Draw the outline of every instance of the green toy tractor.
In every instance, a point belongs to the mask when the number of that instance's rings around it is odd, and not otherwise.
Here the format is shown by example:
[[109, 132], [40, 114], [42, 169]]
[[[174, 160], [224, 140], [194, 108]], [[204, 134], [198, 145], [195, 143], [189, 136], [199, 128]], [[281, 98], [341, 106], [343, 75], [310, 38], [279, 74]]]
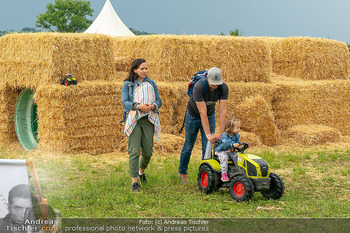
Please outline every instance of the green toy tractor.
[[73, 77], [73, 74], [66, 74], [64, 78], [60, 80], [60, 84], [63, 85], [67, 86], [72, 85], [77, 85], [77, 81], [76, 78]]
[[205, 193], [209, 194], [220, 189], [222, 187], [229, 188], [230, 194], [233, 199], [238, 202], [241, 201], [247, 201], [252, 198], [255, 192], [261, 192], [264, 197], [268, 199], [279, 199], [283, 195], [285, 187], [282, 178], [276, 174], [270, 172], [269, 164], [259, 156], [243, 153], [248, 147], [248, 143], [241, 143], [237, 149], [238, 153], [235, 159], [237, 161], [229, 161], [228, 166], [228, 176], [230, 180], [227, 182], [222, 182], [221, 179], [220, 163], [218, 157], [214, 154], [215, 145], [213, 149], [212, 158], [202, 160], [199, 168], [198, 179], [198, 185], [200, 190]]

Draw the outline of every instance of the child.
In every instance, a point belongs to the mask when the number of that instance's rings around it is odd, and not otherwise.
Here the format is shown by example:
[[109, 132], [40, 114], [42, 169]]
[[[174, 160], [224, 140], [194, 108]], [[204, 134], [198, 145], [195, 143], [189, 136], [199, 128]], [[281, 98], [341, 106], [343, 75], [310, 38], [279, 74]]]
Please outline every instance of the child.
[[232, 117], [232, 119], [227, 120], [225, 126], [225, 132], [222, 134], [221, 139], [218, 145], [215, 149], [215, 154], [218, 155], [220, 162], [221, 171], [222, 175], [221, 179], [224, 183], [225, 182], [229, 181], [229, 178], [227, 174], [228, 164], [228, 160], [230, 156], [234, 161], [234, 156], [235, 158], [237, 153], [233, 152], [235, 148], [239, 146], [240, 140], [240, 133], [239, 135], [241, 124], [240, 120], [234, 117]]

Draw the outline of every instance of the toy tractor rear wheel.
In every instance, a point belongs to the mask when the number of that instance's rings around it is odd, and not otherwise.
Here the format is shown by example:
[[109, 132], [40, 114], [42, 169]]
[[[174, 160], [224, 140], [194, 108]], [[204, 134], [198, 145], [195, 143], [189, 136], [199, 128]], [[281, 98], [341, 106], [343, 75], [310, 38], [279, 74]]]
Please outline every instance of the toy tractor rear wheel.
[[205, 193], [208, 194], [212, 193], [216, 189], [215, 185], [216, 181], [215, 173], [213, 170], [210, 166], [206, 164], [202, 164], [201, 166], [200, 164], [198, 175], [198, 182], [199, 190], [200, 190]]
[[231, 180], [229, 186], [230, 193], [232, 198], [236, 201], [238, 202], [242, 201], [246, 201], [250, 199], [253, 195], [252, 196], [253, 190], [253, 186], [252, 188], [251, 182], [248, 181], [246, 177], [239, 175], [238, 176], [234, 176]]
[[71, 85], [71, 82], [67, 79], [64, 80], [64, 85], [67, 86]]
[[279, 199], [283, 195], [285, 187], [282, 178], [276, 174], [272, 173], [270, 173], [270, 178], [271, 178], [269, 190], [261, 192], [264, 197], [268, 199]]

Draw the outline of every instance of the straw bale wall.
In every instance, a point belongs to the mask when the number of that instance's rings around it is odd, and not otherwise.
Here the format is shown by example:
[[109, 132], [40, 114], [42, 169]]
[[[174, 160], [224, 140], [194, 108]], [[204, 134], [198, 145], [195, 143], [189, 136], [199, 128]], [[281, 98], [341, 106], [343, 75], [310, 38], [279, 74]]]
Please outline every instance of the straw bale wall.
[[[13, 116], [19, 92], [25, 88], [36, 90], [34, 98], [38, 108], [38, 129], [39, 149], [54, 152], [85, 152], [97, 154], [119, 150], [126, 151], [127, 140], [121, 123], [123, 112], [121, 97], [122, 82], [127, 77], [129, 68], [133, 59], [141, 57], [147, 59], [150, 78], [156, 81], [163, 103], [159, 111], [162, 130], [161, 139], [155, 143], [154, 150], [167, 153], [179, 151], [183, 145], [184, 133], [179, 135], [178, 131], [182, 125], [188, 100], [187, 91], [188, 81], [196, 71], [216, 66], [222, 69], [224, 79], [230, 90], [227, 111], [228, 116], [234, 115], [242, 120], [242, 141], [248, 142], [251, 146], [274, 145], [278, 142], [280, 135], [286, 139], [306, 145], [323, 143], [329, 141], [337, 141], [340, 135], [350, 135], [350, 81], [341, 79], [348, 79], [350, 70], [348, 49], [344, 43], [330, 40], [307, 38], [258, 38], [219, 36], [187, 36], [161, 35], [130, 37], [112, 37], [93, 34], [31, 33], [6, 35], [0, 38], [0, 70], [3, 74], [0, 79], [0, 142], [16, 141]], [[66, 87], [57, 84], [66, 73], [73, 73], [78, 80], [78, 85]], [[216, 111], [218, 127], [218, 103]], [[333, 79], [321, 81], [317, 79]]]
[[287, 142], [310, 146], [315, 145], [324, 144], [328, 142], [339, 142], [341, 138], [341, 133], [336, 129], [329, 127], [321, 125], [296, 125], [283, 132], [284, 137]]
[[20, 88], [28, 88], [35, 89], [37, 86], [45, 84], [58, 84], [60, 79], [66, 74], [74, 74], [79, 83], [84, 80], [109, 80], [114, 78], [115, 74], [115, 67], [112, 47], [113, 43], [111, 37], [105, 35], [74, 33], [23, 33], [21, 34], [9, 34], [0, 38], [0, 67], [1, 79], [11, 80], [11, 85]]
[[273, 102], [272, 107], [275, 114], [276, 124], [279, 129], [285, 130], [296, 125], [309, 124], [318, 124], [338, 129], [343, 135], [350, 135], [350, 80], [334, 80], [312, 81], [291, 81], [283, 80], [278, 83], [279, 87], [277, 91], [276, 97]]
[[215, 66], [222, 69], [224, 78], [227, 82], [240, 81], [268, 82], [271, 69], [270, 51], [266, 42], [258, 39], [245, 37], [219, 36], [155, 35], [149, 36], [125, 37], [113, 37], [115, 57], [121, 57], [128, 56], [135, 59], [141, 57], [146, 59], [148, 63], [149, 73], [150, 77], [156, 81], [171, 81], [175, 82], [182, 81], [188, 81], [195, 72]]
[[5, 82], [0, 84], [0, 133], [0, 142], [2, 143], [6, 143], [13, 142], [17, 140], [17, 137], [15, 131], [14, 119], [16, 102], [19, 95], [19, 90], [17, 89], [11, 88], [9, 84]]
[[261, 140], [265, 145], [272, 146], [276, 144], [277, 140], [277, 132], [278, 132], [273, 113], [271, 107], [264, 97], [258, 95], [254, 97], [248, 98], [244, 101], [238, 105], [237, 105], [235, 113], [235, 117], [241, 119], [241, 128], [248, 132], [252, 132], [259, 136]]
[[281, 75], [300, 78], [306, 80], [319, 80], [342, 79], [348, 79], [350, 74], [349, 72], [350, 66], [349, 51], [346, 43], [328, 39], [311, 38], [303, 37], [293, 37], [289, 38], [272, 38], [264, 40], [271, 46], [272, 68], [272, 72]]
[[40, 141], [38, 148], [46, 151], [65, 152], [80, 152], [99, 153], [115, 151], [125, 136], [123, 132], [123, 125], [119, 122], [122, 120], [123, 110], [121, 106], [121, 91], [122, 83], [118, 82], [95, 81], [89, 82], [82, 82], [75, 86], [48, 85], [39, 87], [34, 96], [35, 101], [38, 107], [39, 128], [38, 137]]

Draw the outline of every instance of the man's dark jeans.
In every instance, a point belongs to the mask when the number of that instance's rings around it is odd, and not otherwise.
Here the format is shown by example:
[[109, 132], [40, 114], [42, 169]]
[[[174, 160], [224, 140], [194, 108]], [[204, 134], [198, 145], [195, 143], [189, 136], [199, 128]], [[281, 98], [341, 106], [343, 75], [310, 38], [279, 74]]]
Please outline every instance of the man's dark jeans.
[[[187, 112], [186, 114], [185, 121], [185, 130], [186, 128], [185, 142], [181, 152], [180, 158], [179, 173], [185, 175], [187, 175], [188, 164], [189, 164], [191, 155], [198, 133], [199, 129], [201, 131], [202, 143], [202, 159], [204, 158], [206, 146], [208, 141], [202, 126], [201, 119], [193, 116]], [[215, 133], [215, 113], [209, 116], [208, 115], [209, 125], [211, 133]]]

